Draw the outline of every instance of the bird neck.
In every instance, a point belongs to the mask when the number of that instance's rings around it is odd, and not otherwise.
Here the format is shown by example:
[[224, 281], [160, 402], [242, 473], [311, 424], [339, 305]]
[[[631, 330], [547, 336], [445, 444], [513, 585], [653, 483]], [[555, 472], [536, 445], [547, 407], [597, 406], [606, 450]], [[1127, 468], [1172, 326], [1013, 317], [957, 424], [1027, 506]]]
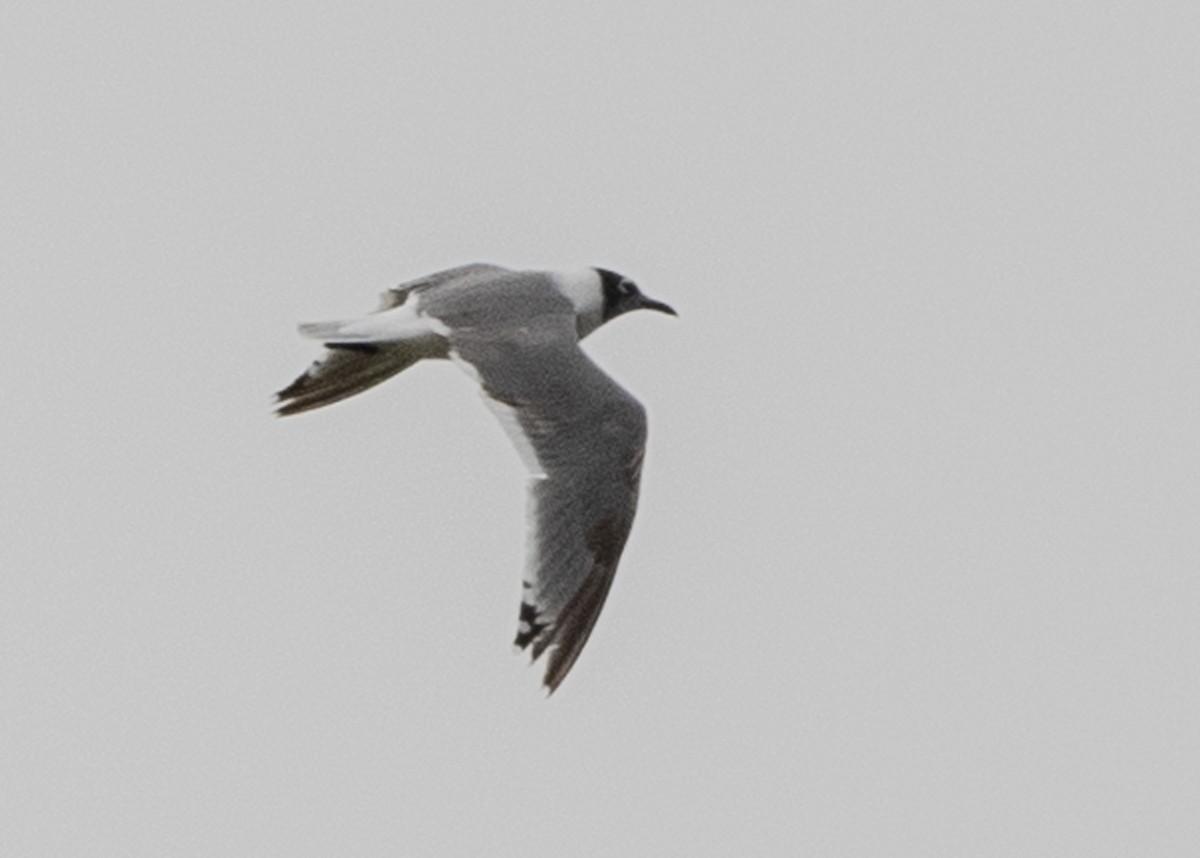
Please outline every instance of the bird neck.
[[580, 339], [584, 338], [603, 323], [604, 295], [600, 276], [593, 268], [554, 273], [553, 277], [560, 292], [571, 301], [575, 309], [578, 330]]

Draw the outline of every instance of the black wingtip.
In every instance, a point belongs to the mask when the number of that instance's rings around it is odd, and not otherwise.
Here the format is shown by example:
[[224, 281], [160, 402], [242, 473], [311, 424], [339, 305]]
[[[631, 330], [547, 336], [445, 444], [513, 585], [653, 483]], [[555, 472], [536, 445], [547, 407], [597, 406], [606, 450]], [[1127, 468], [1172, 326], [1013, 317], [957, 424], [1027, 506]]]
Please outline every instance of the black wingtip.
[[[536, 642], [548, 627], [547, 623], [541, 621], [536, 607], [528, 602], [522, 601], [519, 612], [518, 623], [518, 632], [513, 643], [523, 651]], [[534, 658], [536, 659], [538, 652], [536, 645]]]

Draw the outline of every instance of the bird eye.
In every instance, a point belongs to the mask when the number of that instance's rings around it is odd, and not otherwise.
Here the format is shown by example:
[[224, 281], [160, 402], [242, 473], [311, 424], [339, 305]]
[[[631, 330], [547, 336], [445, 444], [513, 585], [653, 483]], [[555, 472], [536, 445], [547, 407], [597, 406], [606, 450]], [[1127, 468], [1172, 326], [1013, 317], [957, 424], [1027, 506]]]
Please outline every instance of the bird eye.
[[636, 294], [638, 290], [636, 286], [631, 280], [624, 279], [619, 282], [618, 288], [621, 294], [627, 297]]

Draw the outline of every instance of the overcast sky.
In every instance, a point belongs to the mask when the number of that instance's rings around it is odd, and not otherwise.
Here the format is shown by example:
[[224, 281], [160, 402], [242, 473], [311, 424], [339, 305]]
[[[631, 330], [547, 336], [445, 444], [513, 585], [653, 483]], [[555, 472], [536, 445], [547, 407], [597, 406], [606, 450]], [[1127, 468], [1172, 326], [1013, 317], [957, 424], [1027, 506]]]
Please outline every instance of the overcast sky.
[[[1096, 856], [1196, 855], [1200, 798], [1200, 345], [1200, 8], [1191, 3], [437, 3], [10, 3], [0, 25], [0, 404], [0, 854], [15, 856], [645, 855]], [[594, 334], [586, 350], [646, 405], [651, 423], [640, 512], [606, 609], [576, 669], [552, 699], [513, 648], [524, 540], [524, 468], [468, 378], [449, 364], [422, 365], [362, 397], [281, 422], [269, 400], [319, 353], [294, 325], [362, 313], [395, 282], [471, 260], [528, 268], [613, 267], [681, 315], [632, 314]]]

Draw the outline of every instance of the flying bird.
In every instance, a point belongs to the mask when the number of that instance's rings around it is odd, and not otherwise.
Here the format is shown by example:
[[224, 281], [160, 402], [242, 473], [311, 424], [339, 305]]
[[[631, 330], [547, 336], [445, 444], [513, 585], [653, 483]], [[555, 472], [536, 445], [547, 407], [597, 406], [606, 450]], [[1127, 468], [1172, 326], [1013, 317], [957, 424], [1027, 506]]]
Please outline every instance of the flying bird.
[[528, 490], [528, 531], [516, 644], [536, 661], [548, 651], [544, 684], [552, 694], [574, 665], [594, 627], [608, 593], [635, 515], [646, 437], [646, 418], [643, 406], [599, 368], [579, 347], [579, 341], [608, 321], [633, 310], [646, 309], [676, 315], [672, 307], [643, 295], [632, 280], [604, 268], [589, 268], [572, 272], [516, 271], [492, 265], [474, 264], [441, 271], [387, 290], [377, 311], [355, 320], [300, 325], [302, 335], [324, 342], [327, 351], [302, 375], [276, 395], [280, 417], [322, 407], [371, 388], [424, 359], [451, 359], [478, 382], [485, 401], [499, 418], [531, 475]]

